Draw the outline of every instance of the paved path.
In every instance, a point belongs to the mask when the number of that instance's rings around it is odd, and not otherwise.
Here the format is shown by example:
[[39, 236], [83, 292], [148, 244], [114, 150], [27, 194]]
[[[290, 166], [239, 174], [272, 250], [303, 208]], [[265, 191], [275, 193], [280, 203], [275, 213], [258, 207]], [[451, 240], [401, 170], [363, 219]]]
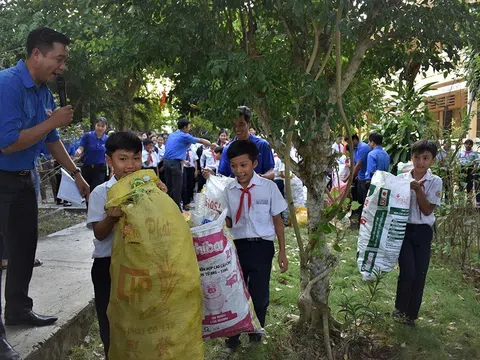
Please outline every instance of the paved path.
[[39, 239], [37, 255], [44, 263], [41, 267], [35, 268], [30, 287], [30, 295], [34, 301], [34, 311], [42, 314], [59, 316], [59, 320], [55, 325], [39, 328], [7, 327], [8, 340], [25, 359], [32, 360], [65, 360], [72, 346], [80, 343], [87, 333], [94, 318], [93, 297], [93, 287], [91, 282], [90, 273], [92, 262], [91, 258], [93, 233], [83, 223]]

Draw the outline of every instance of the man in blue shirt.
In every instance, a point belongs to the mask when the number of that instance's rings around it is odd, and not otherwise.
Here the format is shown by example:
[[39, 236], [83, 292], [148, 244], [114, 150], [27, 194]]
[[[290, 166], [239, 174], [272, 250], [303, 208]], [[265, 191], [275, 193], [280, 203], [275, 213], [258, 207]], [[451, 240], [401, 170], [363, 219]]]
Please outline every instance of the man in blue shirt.
[[377, 170], [384, 171], [388, 171], [390, 163], [390, 158], [388, 154], [384, 151], [382, 146], [383, 140], [383, 136], [378, 133], [372, 133], [369, 137], [369, 145], [371, 149], [368, 155], [367, 160], [367, 169], [365, 173], [365, 179], [368, 185], [369, 185], [374, 174]]
[[182, 164], [185, 159], [187, 151], [190, 147], [191, 144], [201, 143], [206, 146], [211, 146], [210, 141], [200, 138], [196, 138], [189, 134], [190, 128], [190, 123], [188, 119], [183, 117], [178, 120], [177, 124], [178, 130], [169, 135], [165, 146], [164, 163], [164, 169], [168, 194], [181, 209], [181, 199], [183, 184], [183, 171]]
[[[239, 113], [239, 118], [234, 119], [235, 137], [232, 141], [239, 140], [249, 140], [255, 143], [259, 151], [258, 164], [254, 170], [258, 175], [273, 181], [275, 176], [274, 171], [275, 164], [272, 150], [268, 142], [265, 140], [253, 135], [250, 133], [251, 115], [251, 110], [245, 106], [238, 107]], [[230, 162], [227, 155], [229, 144], [224, 148], [217, 172], [225, 176], [233, 177], [233, 173], [230, 166]]]
[[[5, 291], [6, 302], [5, 311], [5, 324], [13, 325], [45, 326], [53, 323], [58, 319], [53, 316], [42, 316], [32, 312], [33, 302], [28, 295], [29, 284], [31, 279], [38, 237], [38, 206], [32, 176], [40, 146], [45, 141], [50, 153], [74, 178], [81, 194], [88, 196], [89, 192], [88, 185], [66, 151], [58, 136], [57, 127], [65, 127], [71, 123], [74, 111], [70, 105], [56, 110], [52, 95], [46, 84], [64, 71], [68, 45], [70, 41], [65, 35], [46, 28], [33, 30], [27, 37], [27, 60], [18, 62], [16, 66], [0, 71], [0, 140], [0, 237], [8, 249], [9, 259]], [[6, 341], [5, 328], [0, 319], [0, 359], [17, 360], [21, 358]]]
[[371, 151], [370, 146], [365, 143], [359, 139], [358, 135], [352, 135], [352, 140], [354, 147], [354, 171], [353, 178], [356, 179], [356, 201], [360, 204], [360, 208], [358, 209], [359, 217], [361, 217], [362, 212], [367, 193], [367, 185], [365, 177], [365, 174], [367, 170], [367, 158], [370, 151]]

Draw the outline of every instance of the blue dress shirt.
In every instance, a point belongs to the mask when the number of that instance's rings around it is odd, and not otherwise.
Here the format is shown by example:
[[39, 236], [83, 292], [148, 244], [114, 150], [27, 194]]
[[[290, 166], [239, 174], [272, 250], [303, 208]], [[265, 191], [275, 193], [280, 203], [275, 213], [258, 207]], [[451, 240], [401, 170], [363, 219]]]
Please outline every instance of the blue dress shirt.
[[[51, 92], [45, 84], [37, 87], [30, 74], [24, 62], [21, 59], [15, 66], [0, 72], [0, 149], [4, 149], [15, 143], [19, 139], [20, 131], [31, 128], [45, 121], [51, 114], [56, 107]], [[11, 171], [32, 170], [35, 166], [35, 161], [43, 142], [54, 142], [60, 139], [57, 130], [55, 129], [48, 134], [44, 139], [26, 149], [9, 154], [4, 154], [0, 152], [0, 170]]]
[[[259, 151], [258, 166], [254, 169], [257, 174], [264, 174], [271, 169], [273, 169], [275, 166], [273, 154], [269, 144], [266, 140], [260, 138], [252, 135], [249, 135], [249, 140], [255, 143]], [[218, 169], [218, 173], [229, 177], [233, 177], [234, 175], [231, 169], [230, 162], [227, 154], [230, 143], [225, 147], [221, 157]], [[235, 137], [232, 142], [237, 140]]]
[[381, 146], [377, 146], [368, 154], [367, 163], [367, 170], [365, 174], [365, 179], [370, 181], [373, 175], [377, 170], [384, 171], [388, 171], [390, 163], [390, 159], [389, 155], [385, 152]]
[[177, 160], [185, 160], [185, 155], [191, 144], [195, 144], [198, 143], [199, 139], [191, 135], [180, 130], [177, 130], [169, 135], [165, 146], [165, 150], [164, 159]]
[[106, 150], [105, 145], [108, 137], [104, 134], [99, 139], [95, 131], [91, 131], [84, 134], [81, 139], [79, 146], [82, 146], [84, 150], [84, 154], [83, 161], [84, 165], [100, 165], [106, 163]]
[[371, 151], [370, 146], [362, 141], [360, 141], [356, 148], [354, 150], [354, 162], [355, 166], [359, 161], [362, 161], [362, 165], [358, 173], [358, 180], [362, 181], [365, 180], [365, 174], [367, 170], [367, 160], [369, 152]]

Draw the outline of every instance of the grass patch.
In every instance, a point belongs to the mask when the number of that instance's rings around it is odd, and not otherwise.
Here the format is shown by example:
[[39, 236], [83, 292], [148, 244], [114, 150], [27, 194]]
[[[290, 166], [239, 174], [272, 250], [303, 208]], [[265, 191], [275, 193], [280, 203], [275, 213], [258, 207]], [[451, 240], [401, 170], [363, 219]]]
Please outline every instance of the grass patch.
[[[74, 213], [66, 211], [62, 211], [52, 216], [48, 216], [44, 219], [40, 219], [38, 224], [39, 228], [39, 237], [43, 237], [61, 230], [75, 225], [86, 221], [86, 213]], [[53, 210], [45, 209], [39, 209], [39, 217], [43, 215], [47, 215], [49, 210], [50, 212]]]
[[[480, 312], [479, 299], [474, 288], [463, 280], [461, 271], [441, 262], [438, 258], [433, 258], [429, 269], [422, 307], [416, 329], [411, 329], [394, 323], [389, 316], [393, 309], [398, 270], [394, 270], [385, 277], [384, 297], [376, 301], [375, 305], [383, 316], [375, 326], [371, 342], [376, 347], [368, 350], [370, 356], [358, 354], [347, 359], [420, 359], [425, 360], [460, 359], [465, 360], [480, 359], [480, 334], [477, 329], [480, 322]], [[292, 315], [298, 315], [296, 304], [299, 291], [299, 264], [296, 240], [291, 229], [287, 229], [287, 250], [290, 262], [289, 271], [285, 274], [280, 274], [275, 258], [272, 274], [269, 312], [266, 322], [266, 335], [262, 346], [255, 348], [248, 347], [248, 336], [242, 336], [242, 348], [229, 359], [236, 360], [311, 360], [324, 358], [323, 339], [315, 334], [308, 335], [293, 329]], [[334, 317], [341, 322], [340, 304], [346, 295], [354, 302], [363, 302], [366, 295], [359, 289], [363, 285], [355, 261], [357, 232], [348, 231], [344, 240], [339, 243], [343, 251], [338, 254], [340, 261], [331, 278], [331, 289], [330, 304]], [[82, 360], [103, 359], [101, 344], [98, 335], [98, 327], [94, 325], [89, 335], [89, 342], [73, 350], [69, 360]], [[223, 338], [205, 341], [206, 360], [216, 360], [222, 357], [224, 346]], [[337, 338], [334, 351], [344, 344], [339, 344]]]

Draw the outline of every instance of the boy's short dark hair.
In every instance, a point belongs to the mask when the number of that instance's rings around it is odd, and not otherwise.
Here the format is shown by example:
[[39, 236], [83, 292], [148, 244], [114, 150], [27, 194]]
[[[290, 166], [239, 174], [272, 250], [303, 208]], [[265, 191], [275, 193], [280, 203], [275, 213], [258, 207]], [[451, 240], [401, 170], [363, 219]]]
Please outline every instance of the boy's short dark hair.
[[177, 124], [178, 129], [180, 129], [180, 130], [184, 128], [190, 124], [189, 120], [185, 117], [182, 117], [178, 119]]
[[222, 146], [217, 146], [214, 151], [214, 153], [221, 154], [223, 153], [224, 147]]
[[249, 140], [236, 140], [228, 146], [227, 154], [229, 161], [236, 157], [247, 154], [252, 162], [258, 160], [259, 152], [256, 144]]
[[146, 139], [144, 140], [143, 141], [143, 146], [145, 147], [149, 145], [153, 145], [154, 144], [152, 140], [150, 139]]
[[246, 106], [240, 106], [236, 109], [239, 111], [239, 116], [243, 116], [246, 122], [249, 124], [251, 123], [251, 109]]
[[359, 141], [359, 136], [357, 134], [353, 134], [355, 135], [352, 135], [352, 141], [356, 141], [355, 140]]
[[369, 136], [369, 141], [371, 141], [375, 143], [376, 145], [381, 146], [383, 142], [383, 136], [381, 134], [377, 133], [371, 133]]
[[430, 140], [419, 140], [413, 144], [411, 151], [413, 155], [419, 155], [425, 152], [429, 152], [431, 153], [433, 158], [435, 158], [437, 154], [438, 151], [437, 146], [435, 142]]
[[108, 137], [105, 145], [107, 154], [110, 158], [113, 154], [113, 153], [119, 150], [123, 150], [129, 152], [136, 153], [140, 153], [142, 150], [142, 143], [138, 136], [131, 132], [117, 132]]
[[34, 49], [37, 48], [44, 54], [49, 51], [53, 48], [53, 43], [57, 42], [63, 44], [67, 46], [70, 44], [70, 39], [65, 35], [52, 29], [45, 27], [41, 27], [43, 28], [38, 28], [30, 32], [27, 38], [27, 58], [30, 57]]
[[473, 146], [474, 144], [473, 140], [471, 139], [467, 139], [467, 141], [466, 139], [464, 143], [465, 145], [469, 144]]

